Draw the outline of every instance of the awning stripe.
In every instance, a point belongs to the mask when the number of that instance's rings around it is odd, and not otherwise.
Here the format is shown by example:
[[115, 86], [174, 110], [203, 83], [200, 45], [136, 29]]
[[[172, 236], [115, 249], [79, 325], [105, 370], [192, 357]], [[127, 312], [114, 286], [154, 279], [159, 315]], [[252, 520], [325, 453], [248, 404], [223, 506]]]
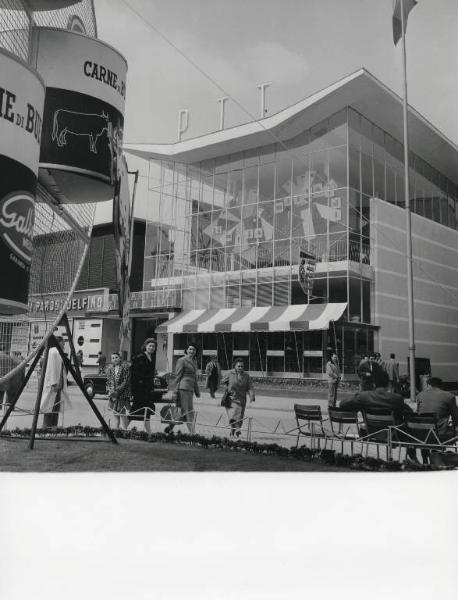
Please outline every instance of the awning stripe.
[[249, 332], [251, 329], [251, 325], [253, 321], [260, 319], [266, 315], [272, 307], [256, 307], [250, 309], [248, 313], [237, 322], [233, 322], [231, 330], [239, 332]]
[[287, 331], [291, 329], [290, 322], [298, 319], [304, 312], [304, 305], [289, 305], [283, 313], [278, 319], [274, 320], [269, 323], [269, 331]]
[[293, 331], [322, 330], [329, 329], [329, 321], [337, 321], [342, 315], [347, 307], [347, 303], [331, 303], [323, 304], [233, 308], [201, 310], [192, 310], [184, 312], [168, 322], [161, 324], [155, 332], [178, 333], [204, 333], [266, 331]]
[[271, 323], [277, 320], [287, 311], [287, 307], [283, 306], [277, 306], [275, 307], [270, 307], [268, 311], [259, 319], [252, 322], [251, 325], [251, 331], [271, 331], [270, 327]]
[[187, 312], [182, 313], [181, 318], [177, 318], [170, 322], [167, 328], [167, 333], [179, 333], [183, 332], [183, 328], [185, 324], [189, 323], [196, 319], [202, 314], [207, 311], [203, 310], [198, 310], [194, 309]]
[[291, 330], [301, 331], [305, 331], [311, 329], [310, 325], [310, 321], [316, 320], [322, 313], [327, 305], [325, 304], [310, 304], [308, 305], [304, 305], [304, 311], [299, 317], [295, 319], [290, 322], [290, 326]]
[[237, 308], [232, 314], [215, 325], [215, 332], [228, 332], [232, 331], [232, 324], [241, 320], [244, 316], [250, 312], [251, 308]]
[[210, 309], [204, 311], [199, 317], [188, 323], [183, 326], [183, 333], [197, 333], [199, 325], [206, 322], [219, 312], [219, 309]]
[[231, 308], [227, 309], [221, 309], [217, 310], [216, 314], [214, 315], [208, 320], [198, 325], [198, 332], [214, 332], [216, 324], [220, 323], [230, 317], [237, 309], [235, 308]]
[[347, 303], [328, 303], [325, 307], [321, 315], [317, 318], [313, 320], [311, 318], [309, 321], [309, 329], [319, 330], [328, 329], [330, 321], [336, 321], [341, 317], [347, 306]]

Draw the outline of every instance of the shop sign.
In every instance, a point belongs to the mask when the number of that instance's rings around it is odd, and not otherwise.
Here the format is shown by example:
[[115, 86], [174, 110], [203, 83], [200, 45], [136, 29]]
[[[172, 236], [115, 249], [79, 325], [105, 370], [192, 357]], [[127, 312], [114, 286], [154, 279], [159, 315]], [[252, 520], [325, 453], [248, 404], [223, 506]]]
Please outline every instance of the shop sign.
[[[175, 308], [180, 306], [179, 290], [173, 289], [160, 289], [156, 290], [151, 290], [138, 293], [131, 293], [131, 308], [135, 307], [145, 309], [154, 309]], [[140, 306], [135, 304], [137, 298], [135, 297], [141, 295], [141, 302]]]
[[10, 354], [20, 357], [24, 358], [27, 356], [29, 343], [29, 324], [27, 321], [22, 323], [17, 323], [13, 325], [11, 333]]
[[0, 271], [4, 284], [1, 288], [0, 297], [0, 312], [8, 314], [26, 312], [28, 297], [34, 218], [34, 209], [44, 98], [44, 85], [38, 75], [19, 59], [0, 48], [0, 244]]
[[79, 314], [107, 312], [109, 310], [108, 295], [108, 288], [91, 292], [75, 292], [71, 300], [67, 302], [66, 297], [62, 297], [62, 294], [51, 294], [43, 296], [36, 296], [31, 298], [29, 304], [29, 313], [41, 315], [44, 313], [57, 313], [65, 307], [67, 312], [73, 315]]
[[[40, 161], [40, 168], [50, 170], [62, 194], [71, 202], [87, 202], [90, 196], [91, 202], [113, 198], [113, 187], [118, 179], [122, 149], [127, 66], [125, 59], [113, 48], [97, 39], [65, 30], [45, 28], [35, 28], [33, 34], [33, 53], [35, 66], [45, 80], [46, 88]], [[100, 181], [91, 186], [87, 186], [87, 177]]]

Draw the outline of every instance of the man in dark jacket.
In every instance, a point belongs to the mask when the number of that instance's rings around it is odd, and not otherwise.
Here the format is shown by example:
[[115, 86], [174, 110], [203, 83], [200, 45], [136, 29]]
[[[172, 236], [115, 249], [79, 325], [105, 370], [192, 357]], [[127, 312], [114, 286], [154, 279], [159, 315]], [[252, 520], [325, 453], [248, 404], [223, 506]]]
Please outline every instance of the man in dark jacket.
[[[397, 425], [402, 425], [406, 416], [413, 415], [414, 411], [404, 402], [402, 395], [388, 391], [389, 380], [388, 375], [385, 371], [380, 370], [377, 374], [377, 386], [374, 390], [369, 390], [357, 393], [353, 398], [343, 399], [340, 403], [340, 407], [345, 409], [364, 412], [374, 410], [388, 410], [393, 412], [395, 423]], [[414, 448], [408, 448], [407, 451], [409, 458], [417, 463], [416, 452]]]
[[394, 415], [397, 424], [401, 424], [406, 416], [413, 414], [413, 410], [405, 403], [401, 395], [387, 390], [389, 380], [386, 372], [378, 373], [378, 386], [374, 389], [357, 393], [353, 398], [343, 399], [340, 403], [340, 407], [351, 410], [362, 411], [369, 411], [373, 409], [379, 410], [383, 409], [392, 411]]
[[362, 391], [372, 390], [379, 387], [385, 387], [379, 382], [385, 379], [381, 379], [381, 378], [385, 372], [377, 361], [375, 355], [373, 352], [369, 357], [369, 361], [361, 361], [358, 372], [361, 382], [361, 387]]

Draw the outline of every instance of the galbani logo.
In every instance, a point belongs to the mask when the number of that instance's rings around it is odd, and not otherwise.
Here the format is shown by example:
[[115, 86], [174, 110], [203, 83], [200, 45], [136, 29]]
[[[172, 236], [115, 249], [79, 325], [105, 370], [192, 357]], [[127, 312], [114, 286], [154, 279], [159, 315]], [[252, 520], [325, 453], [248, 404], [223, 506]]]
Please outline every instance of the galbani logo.
[[24, 190], [20, 192], [15, 192], [4, 197], [0, 203], [0, 237], [18, 257], [22, 258], [26, 262], [30, 265], [32, 252], [32, 243], [34, 220], [34, 199], [32, 195]]

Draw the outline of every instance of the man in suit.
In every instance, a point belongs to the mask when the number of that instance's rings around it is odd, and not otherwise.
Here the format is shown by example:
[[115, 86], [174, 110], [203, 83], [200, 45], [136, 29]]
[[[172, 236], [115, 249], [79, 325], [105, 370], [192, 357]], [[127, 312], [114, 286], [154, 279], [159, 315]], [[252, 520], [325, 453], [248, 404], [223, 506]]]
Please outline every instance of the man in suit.
[[[388, 391], [388, 383], [389, 385], [388, 375], [384, 370], [376, 375], [377, 386], [375, 389], [363, 391], [356, 394], [353, 398], [343, 399], [340, 403], [340, 407], [349, 410], [364, 412], [374, 410], [385, 410], [393, 412], [395, 424], [399, 426], [403, 424], [405, 417], [412, 415], [414, 411], [405, 403], [403, 397], [399, 394]], [[417, 463], [416, 452], [414, 448], [407, 448], [408, 457]]]
[[389, 382], [388, 387], [388, 391], [394, 392], [398, 383], [399, 379], [399, 363], [395, 359], [395, 354], [391, 352], [390, 357], [385, 364], [385, 369], [388, 375]]
[[399, 394], [388, 391], [388, 384], [389, 382], [387, 373], [382, 372], [378, 377], [378, 385], [375, 389], [363, 391], [358, 393], [352, 398], [343, 399], [340, 403], [340, 407], [350, 410], [361, 411], [370, 411], [371, 409], [382, 410], [380, 409], [393, 411], [397, 424], [402, 424], [404, 416], [413, 414], [413, 410], [405, 403], [403, 397]]
[[[455, 396], [449, 392], [442, 389], [443, 382], [440, 378], [434, 377], [430, 377], [427, 383], [427, 388], [417, 395], [418, 414], [433, 413], [437, 418], [438, 431], [440, 439], [446, 441], [455, 437], [458, 425], [458, 410]], [[451, 418], [451, 424], [448, 423]]]
[[361, 363], [358, 371], [361, 381], [361, 387], [362, 391], [368, 391], [373, 390], [378, 387], [385, 387], [379, 383], [382, 381], [381, 377], [385, 372], [376, 360], [375, 353], [371, 353], [368, 360]]
[[339, 383], [341, 378], [341, 374], [338, 362], [338, 357], [336, 353], [333, 353], [330, 360], [326, 363], [326, 372], [328, 380], [328, 407], [335, 407], [337, 400], [337, 391]]

